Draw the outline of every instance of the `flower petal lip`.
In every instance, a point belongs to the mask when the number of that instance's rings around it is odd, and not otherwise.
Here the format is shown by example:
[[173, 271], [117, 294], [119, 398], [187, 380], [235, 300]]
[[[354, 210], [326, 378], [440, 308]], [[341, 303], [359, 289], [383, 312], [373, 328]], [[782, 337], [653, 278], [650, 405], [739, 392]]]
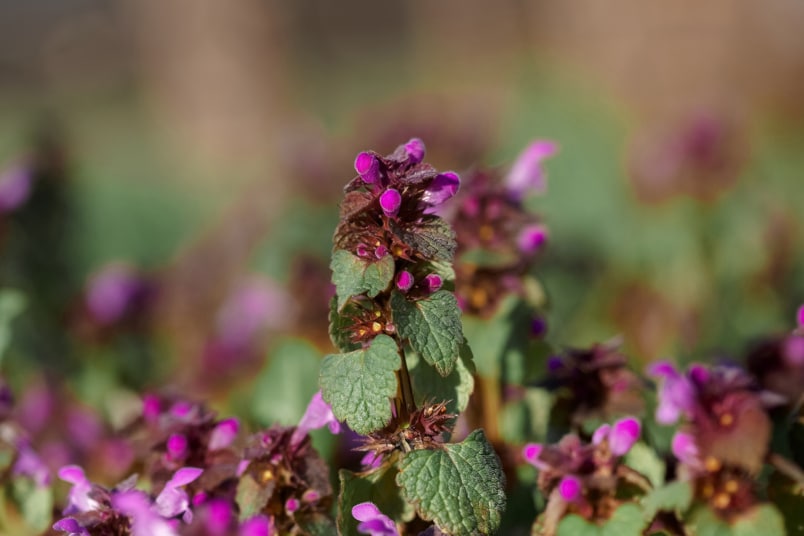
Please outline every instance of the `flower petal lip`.
[[675, 457], [680, 461], [688, 465], [696, 465], [698, 461], [698, 455], [699, 453], [694, 436], [688, 433], [678, 431], [673, 437], [671, 445], [671, 449]]
[[340, 423], [337, 421], [330, 405], [324, 400], [320, 390], [313, 395], [309, 404], [296, 429], [291, 436], [291, 444], [298, 445], [311, 430], [321, 428], [326, 425], [334, 435], [340, 432]]
[[230, 446], [238, 434], [239, 428], [239, 421], [235, 418], [229, 418], [218, 423], [212, 431], [210, 437], [208, 444], [208, 450], [212, 451], [226, 448]]
[[375, 504], [371, 502], [365, 502], [355, 505], [352, 509], [352, 515], [356, 520], [361, 522], [356, 529], [361, 533], [372, 536], [400, 536], [395, 524], [390, 518], [383, 514]]
[[621, 456], [627, 453], [640, 437], [641, 431], [641, 424], [635, 417], [627, 417], [618, 421], [613, 425], [609, 434], [609, 446], [612, 453], [616, 456]]
[[534, 253], [543, 247], [548, 238], [548, 230], [544, 225], [538, 224], [534, 224], [524, 227], [520, 232], [517, 239], [517, 246], [522, 253], [529, 254]]
[[422, 201], [427, 204], [434, 206], [439, 205], [451, 198], [458, 192], [461, 180], [458, 174], [452, 171], [449, 171], [438, 174], [422, 195]]
[[592, 443], [596, 445], [601, 443], [608, 438], [611, 430], [611, 426], [607, 424], [603, 424], [595, 430], [592, 439]]
[[545, 174], [542, 165], [543, 160], [554, 155], [558, 152], [558, 145], [555, 141], [543, 140], [537, 140], [528, 145], [518, 156], [505, 179], [505, 183], [508, 190], [513, 197], [520, 198], [530, 190], [540, 194], [546, 189]]
[[420, 163], [424, 159], [425, 151], [425, 146], [422, 140], [418, 138], [411, 138], [404, 146], [406, 154], [407, 153], [410, 163], [415, 164]]

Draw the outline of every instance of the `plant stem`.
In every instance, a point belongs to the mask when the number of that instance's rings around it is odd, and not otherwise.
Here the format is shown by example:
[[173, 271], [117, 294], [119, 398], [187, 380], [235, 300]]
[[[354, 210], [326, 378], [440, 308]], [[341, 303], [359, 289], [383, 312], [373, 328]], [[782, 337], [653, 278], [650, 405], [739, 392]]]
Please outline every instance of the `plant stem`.
[[401, 352], [401, 367], [398, 372], [401, 388], [403, 407], [404, 410], [407, 414], [403, 420], [407, 420], [410, 414], [416, 411], [416, 406], [413, 394], [410, 376], [407, 366], [405, 354], [403, 350]]

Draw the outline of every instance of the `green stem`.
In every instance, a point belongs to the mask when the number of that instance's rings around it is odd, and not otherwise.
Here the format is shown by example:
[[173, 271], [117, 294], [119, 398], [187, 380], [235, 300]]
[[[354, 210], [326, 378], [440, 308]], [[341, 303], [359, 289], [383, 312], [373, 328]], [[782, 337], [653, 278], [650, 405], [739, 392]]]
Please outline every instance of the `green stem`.
[[398, 372], [401, 388], [403, 408], [406, 413], [404, 417], [400, 414], [400, 420], [404, 421], [408, 420], [409, 415], [416, 411], [416, 406], [413, 393], [409, 371], [407, 365], [404, 351], [402, 349], [401, 354], [401, 367]]

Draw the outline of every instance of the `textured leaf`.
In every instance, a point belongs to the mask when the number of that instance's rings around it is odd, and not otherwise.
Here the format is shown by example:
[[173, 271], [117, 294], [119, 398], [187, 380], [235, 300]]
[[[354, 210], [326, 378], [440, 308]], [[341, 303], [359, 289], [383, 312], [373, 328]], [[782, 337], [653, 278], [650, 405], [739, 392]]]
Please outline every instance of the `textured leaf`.
[[462, 332], [460, 313], [456, 299], [452, 293], [442, 289], [425, 299], [410, 302], [401, 294], [397, 292], [393, 293], [391, 299], [395, 325], [401, 337], [408, 339], [412, 348], [422, 356], [427, 363], [434, 366], [441, 376], [448, 376], [452, 370], [459, 356], [461, 346], [464, 340]]
[[401, 366], [401, 360], [396, 342], [386, 335], [377, 335], [368, 348], [342, 354], [331, 354], [325, 357], [321, 367], [320, 384], [324, 400], [330, 404], [338, 420], [347, 422], [350, 428], [360, 434], [365, 435], [383, 428], [390, 420], [392, 416], [389, 399], [395, 396], [397, 391], [397, 378], [395, 373]]
[[355, 305], [346, 304], [342, 311], [338, 311], [338, 301], [335, 295], [330, 302], [329, 325], [329, 332], [330, 338], [334, 346], [341, 352], [349, 352], [358, 349], [361, 345], [350, 340], [352, 324], [352, 320], [348, 316], [351, 310]]
[[633, 445], [626, 455], [624, 460], [626, 465], [645, 476], [654, 487], [659, 487], [664, 483], [665, 467], [665, 462], [656, 454], [655, 450], [646, 445], [644, 442], [639, 441]]
[[643, 498], [642, 502], [646, 519], [650, 520], [654, 518], [658, 512], [662, 511], [677, 512], [684, 512], [690, 507], [693, 497], [693, 492], [691, 484], [685, 481], [675, 481], [665, 486], [654, 489]]
[[603, 525], [597, 525], [589, 522], [574, 513], [563, 518], [558, 526], [557, 536], [613, 536], [640, 535], [648, 523], [643, 517], [642, 510], [635, 503], [627, 503], [620, 506]]
[[699, 507], [691, 517], [690, 525], [695, 527], [695, 536], [784, 536], [786, 533], [783, 519], [778, 510], [772, 504], [762, 504], [755, 507], [738, 517], [730, 524], [722, 520], [710, 509], [706, 507]]
[[403, 227], [393, 224], [392, 231], [399, 237], [401, 241], [409, 246], [425, 260], [451, 262], [457, 245], [454, 232], [449, 224], [440, 217], [432, 216], [425, 218], [422, 222]]
[[276, 479], [271, 479], [264, 484], [258, 483], [251, 474], [245, 473], [239, 480], [236, 492], [235, 501], [239, 508], [240, 513], [239, 518], [241, 521], [249, 518], [261, 512], [271, 498], [273, 494], [276, 484]]
[[461, 355], [449, 376], [443, 377], [432, 367], [423, 362], [418, 354], [412, 351], [406, 352], [406, 358], [410, 373], [416, 403], [420, 406], [426, 402], [434, 402], [447, 401], [447, 411], [456, 414], [461, 412], [467, 407], [470, 396], [474, 389], [474, 366], [469, 346], [464, 344], [461, 350]]
[[336, 533], [336, 528], [332, 520], [324, 514], [318, 513], [296, 516], [296, 522], [303, 534], [311, 536], [334, 536]]
[[387, 460], [383, 466], [367, 474], [357, 473], [342, 469], [339, 473], [341, 485], [341, 490], [339, 498], [337, 522], [339, 533], [347, 535], [357, 534], [357, 522], [351, 514], [351, 510], [354, 505], [368, 501], [372, 502], [386, 515], [397, 522], [403, 522], [411, 520], [414, 515], [414, 508], [400, 496], [400, 492], [395, 480], [398, 473], [394, 460]]
[[387, 289], [393, 278], [395, 269], [394, 260], [391, 255], [386, 255], [381, 259], [372, 261], [358, 257], [345, 250], [336, 250], [333, 255], [330, 267], [333, 273], [332, 280], [335, 285], [338, 302], [338, 310], [341, 310], [349, 298], [365, 293], [370, 297], [374, 297], [381, 292]]
[[421, 518], [435, 522], [438, 527], [447, 534], [494, 534], [499, 527], [506, 502], [504, 489], [505, 480], [500, 461], [481, 429], [475, 430], [462, 443], [445, 445], [441, 450], [418, 450], [408, 453], [402, 460], [397, 481], [405, 498], [414, 504]]

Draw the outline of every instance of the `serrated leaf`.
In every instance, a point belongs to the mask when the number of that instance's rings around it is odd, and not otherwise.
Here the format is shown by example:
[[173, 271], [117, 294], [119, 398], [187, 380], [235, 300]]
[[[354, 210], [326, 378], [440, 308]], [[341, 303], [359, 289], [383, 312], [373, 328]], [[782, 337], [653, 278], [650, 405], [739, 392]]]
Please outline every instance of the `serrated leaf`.
[[373, 502], [383, 513], [396, 522], [405, 522], [411, 520], [414, 515], [413, 506], [401, 497], [399, 488], [396, 484], [396, 477], [398, 473], [395, 460], [387, 460], [381, 467], [369, 473], [356, 473], [343, 469], [339, 473], [341, 488], [338, 504], [337, 526], [340, 534], [350, 535], [357, 534], [357, 522], [351, 514], [352, 507], [357, 504], [368, 501]]
[[571, 514], [563, 518], [558, 526], [557, 536], [613, 536], [640, 535], [648, 523], [643, 517], [642, 510], [635, 503], [625, 503], [616, 509], [610, 518], [603, 525], [597, 525], [589, 522], [576, 514]]
[[351, 307], [348, 303], [344, 306], [343, 310], [339, 312], [337, 307], [338, 301], [337, 296], [333, 296], [330, 301], [329, 324], [329, 336], [334, 346], [341, 352], [349, 352], [360, 348], [360, 344], [352, 342], [350, 338], [351, 335], [352, 321], [349, 317]]
[[695, 510], [690, 519], [690, 525], [694, 527], [696, 536], [754, 536], [758, 535], [767, 536], [784, 536], [786, 533], [783, 519], [778, 510], [772, 504], [761, 504], [740, 515], [729, 524], [720, 518], [708, 507], [701, 507]]
[[420, 406], [427, 402], [434, 402], [447, 401], [447, 411], [456, 414], [461, 413], [467, 406], [471, 395], [474, 389], [474, 365], [469, 347], [463, 344], [460, 354], [460, 358], [456, 361], [456, 365], [448, 376], [443, 377], [432, 367], [424, 363], [418, 355], [412, 351], [406, 352], [406, 358], [410, 373], [416, 403]]
[[658, 512], [663, 511], [677, 512], [682, 513], [689, 509], [693, 498], [693, 490], [691, 484], [686, 481], [675, 481], [665, 486], [654, 489], [645, 496], [642, 500], [645, 518], [649, 520], [654, 518]]
[[381, 334], [374, 338], [368, 348], [342, 354], [331, 354], [326, 356], [321, 366], [320, 383], [324, 400], [330, 404], [336, 417], [341, 421], [346, 421], [350, 428], [361, 435], [365, 435], [381, 429], [392, 419], [390, 399], [395, 396], [397, 391], [397, 379], [396, 372], [401, 366], [401, 360], [396, 342], [390, 337]]
[[338, 310], [341, 310], [348, 299], [354, 296], [365, 294], [372, 298], [388, 288], [393, 278], [395, 270], [394, 258], [390, 255], [386, 255], [378, 260], [369, 260], [354, 255], [346, 250], [337, 250], [333, 254], [330, 266], [333, 273], [332, 280], [335, 285], [338, 303]]
[[433, 521], [444, 532], [451, 535], [478, 534], [494, 534], [499, 527], [506, 502], [505, 491], [505, 480], [500, 461], [482, 430], [475, 430], [462, 443], [445, 445], [441, 450], [416, 450], [405, 455], [401, 462], [397, 481], [405, 498], [414, 504], [419, 515], [424, 519]]
[[455, 297], [450, 291], [441, 290], [422, 300], [409, 301], [400, 293], [394, 292], [391, 297], [394, 323], [400, 336], [409, 340], [411, 347], [423, 357], [426, 362], [435, 367], [442, 378], [450, 374], [459, 356], [461, 346], [464, 340], [461, 323], [460, 311]]
[[434, 261], [452, 262], [457, 245], [454, 232], [449, 223], [437, 216], [428, 216], [421, 222], [402, 227], [392, 222], [392, 231], [398, 236], [401, 241], [409, 246], [424, 259]]

